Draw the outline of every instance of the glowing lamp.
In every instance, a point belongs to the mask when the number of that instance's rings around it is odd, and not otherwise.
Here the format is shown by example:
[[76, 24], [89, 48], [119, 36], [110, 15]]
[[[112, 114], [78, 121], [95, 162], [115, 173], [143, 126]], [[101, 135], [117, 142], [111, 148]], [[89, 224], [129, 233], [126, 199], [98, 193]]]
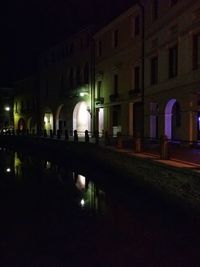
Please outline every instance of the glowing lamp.
[[84, 199], [82, 199], [80, 203], [83, 208], [85, 204], [85, 203]]
[[84, 97], [85, 95], [85, 93], [84, 92], [80, 92], [79, 96], [80, 94], [80, 97]]
[[11, 172], [11, 170], [12, 169], [8, 168], [6, 170], [7, 173]]
[[10, 111], [10, 107], [8, 106], [6, 106], [5, 109], [5, 111]]

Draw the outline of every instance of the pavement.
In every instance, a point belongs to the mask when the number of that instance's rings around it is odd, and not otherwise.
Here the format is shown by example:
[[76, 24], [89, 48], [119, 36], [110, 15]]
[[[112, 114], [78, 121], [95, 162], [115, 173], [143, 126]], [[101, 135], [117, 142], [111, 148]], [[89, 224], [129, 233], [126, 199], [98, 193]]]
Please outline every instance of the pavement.
[[[182, 146], [181, 144], [173, 143], [169, 143], [169, 159], [163, 161], [160, 157], [160, 149], [158, 144], [151, 144], [145, 145], [145, 146], [140, 153], [135, 153], [133, 149], [127, 148], [118, 148], [115, 146], [109, 146], [110, 149], [113, 149], [119, 152], [127, 153], [130, 155], [132, 155], [143, 158], [148, 158], [164, 164], [165, 164], [179, 168], [183, 168], [194, 169], [199, 172], [200, 172], [200, 147], [198, 148], [199, 147]], [[79, 137], [79, 142], [85, 142], [85, 138], [83, 137]], [[104, 146], [104, 142], [100, 139], [99, 145]], [[95, 142], [94, 138], [90, 138], [90, 142], [93, 143]], [[70, 136], [69, 141], [73, 141], [73, 137]], [[61, 140], [64, 140], [64, 137], [61, 137]]]

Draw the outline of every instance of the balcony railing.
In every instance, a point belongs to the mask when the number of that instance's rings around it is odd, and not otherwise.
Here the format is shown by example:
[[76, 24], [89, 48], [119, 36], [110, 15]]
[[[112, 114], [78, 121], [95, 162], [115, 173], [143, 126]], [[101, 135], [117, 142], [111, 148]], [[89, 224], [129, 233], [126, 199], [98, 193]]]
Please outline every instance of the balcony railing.
[[110, 101], [112, 102], [116, 101], [119, 97], [119, 94], [113, 94], [111, 95], [110, 96]]
[[128, 93], [130, 97], [139, 96], [141, 93], [140, 88], [134, 88], [136, 89], [129, 90]]
[[104, 104], [104, 98], [102, 97], [97, 97], [99, 98], [95, 98], [95, 103], [96, 105], [100, 105]]

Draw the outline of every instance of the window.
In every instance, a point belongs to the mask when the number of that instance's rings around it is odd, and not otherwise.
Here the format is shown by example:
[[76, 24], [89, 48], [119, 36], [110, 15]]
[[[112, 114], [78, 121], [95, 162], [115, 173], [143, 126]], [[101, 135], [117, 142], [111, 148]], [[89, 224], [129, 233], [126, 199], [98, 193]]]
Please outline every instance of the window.
[[25, 102], [21, 101], [21, 112], [24, 112], [24, 103]]
[[178, 49], [177, 45], [169, 49], [169, 78], [172, 78], [177, 76], [178, 68]]
[[85, 84], [89, 83], [89, 65], [87, 62], [84, 67], [84, 82]]
[[153, 57], [151, 60], [151, 85], [157, 84], [158, 80], [158, 57], [156, 56], [157, 57]]
[[81, 71], [80, 66], [77, 66], [76, 75], [76, 84], [79, 85], [81, 84]]
[[140, 67], [138, 66], [134, 68], [134, 90], [135, 92], [139, 92], [140, 90]]
[[137, 16], [135, 18], [135, 36], [140, 34], [140, 18], [141, 17]]
[[102, 41], [100, 39], [98, 42], [98, 56], [101, 56], [102, 54]]
[[177, 4], [178, 0], [170, 0], [170, 5], [171, 7]]
[[118, 94], [118, 76], [116, 73], [114, 76], [114, 95], [117, 96]]
[[115, 49], [118, 45], [118, 30], [115, 30], [113, 33], [113, 46]]
[[152, 3], [152, 21], [155, 21], [158, 17], [158, 0], [154, 0]]
[[113, 121], [113, 126], [118, 126], [120, 124], [121, 118], [120, 119], [121, 115], [120, 117], [121, 113], [121, 109], [120, 105], [117, 105], [113, 107], [113, 114], [112, 112], [113, 118], [112, 117]]
[[74, 77], [72, 76], [74, 76], [73, 72], [73, 68], [70, 69], [69, 80], [70, 88], [72, 89], [74, 86]]
[[101, 95], [101, 93], [102, 81], [98, 81], [97, 84], [97, 99], [100, 99]]
[[48, 81], [46, 81], [46, 86], [45, 90], [46, 88], [45, 96], [48, 97], [49, 90]]
[[60, 81], [60, 95], [62, 95], [64, 91], [64, 79], [63, 74], [61, 74]]
[[113, 126], [118, 126], [119, 122], [118, 114], [118, 110], [113, 110]]
[[193, 41], [193, 69], [198, 69], [200, 66], [200, 33], [195, 35], [194, 34]]
[[15, 112], [18, 113], [18, 103], [16, 101], [15, 106]]

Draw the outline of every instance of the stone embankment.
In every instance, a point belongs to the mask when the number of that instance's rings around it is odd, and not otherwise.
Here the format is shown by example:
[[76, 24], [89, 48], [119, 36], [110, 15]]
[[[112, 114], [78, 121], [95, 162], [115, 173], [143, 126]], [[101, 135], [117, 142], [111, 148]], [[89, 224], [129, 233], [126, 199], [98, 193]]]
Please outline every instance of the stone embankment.
[[15, 149], [19, 149], [31, 154], [32, 153], [40, 154], [41, 156], [48, 157], [45, 159], [56, 160], [67, 165], [73, 161], [84, 168], [91, 167], [96, 170], [105, 171], [110, 173], [112, 177], [121, 177], [119, 182], [132, 182], [146, 187], [150, 189], [154, 189], [158, 193], [169, 200], [189, 210], [200, 211], [200, 171], [197, 166], [190, 166], [186, 164], [174, 162], [169, 160], [161, 160], [153, 156], [129, 152], [122, 150], [117, 150], [110, 147], [101, 146], [89, 143], [77, 142], [67, 142], [62, 140], [25, 136], [0, 136], [0, 146], [6, 146]]

